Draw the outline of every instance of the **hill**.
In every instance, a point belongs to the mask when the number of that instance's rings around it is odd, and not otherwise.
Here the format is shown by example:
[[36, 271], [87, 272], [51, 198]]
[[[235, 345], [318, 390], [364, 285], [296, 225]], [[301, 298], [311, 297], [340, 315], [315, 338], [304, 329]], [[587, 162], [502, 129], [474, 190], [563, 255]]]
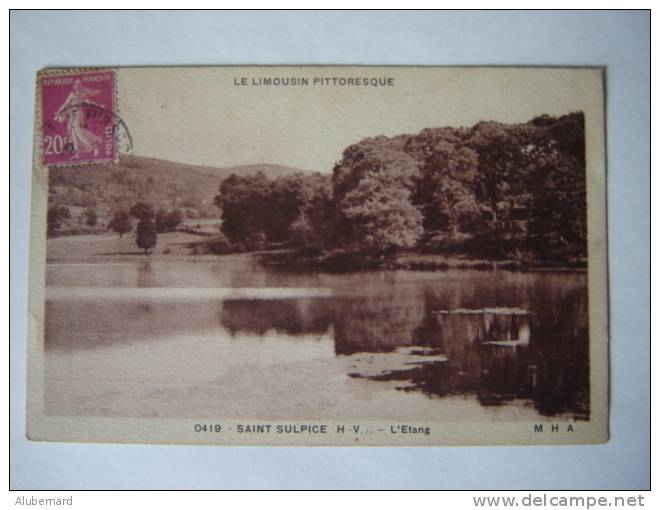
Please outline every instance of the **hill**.
[[195, 166], [195, 171], [205, 175], [223, 180], [233, 174], [238, 175], [246, 175], [250, 176], [261, 172], [267, 177], [271, 179], [281, 176], [290, 175], [297, 173], [310, 174], [318, 173], [318, 172], [274, 164], [253, 164], [249, 165], [242, 165], [230, 167], [224, 167], [218, 168], [203, 166]]
[[218, 191], [220, 183], [232, 174], [250, 176], [261, 172], [270, 178], [298, 173], [313, 174], [314, 172], [273, 164], [259, 164], [228, 167], [214, 167], [187, 164], [137, 156], [123, 156], [117, 164], [97, 164], [74, 167], [51, 168], [49, 172], [49, 205], [65, 206], [70, 210], [71, 217], [62, 228], [62, 232], [85, 229], [84, 209], [93, 209], [98, 217], [96, 229], [102, 229], [113, 211], [122, 208], [126, 209], [138, 201], [151, 203], [156, 208], [183, 210], [187, 218], [210, 218], [219, 216], [219, 211], [213, 203], [213, 198]]

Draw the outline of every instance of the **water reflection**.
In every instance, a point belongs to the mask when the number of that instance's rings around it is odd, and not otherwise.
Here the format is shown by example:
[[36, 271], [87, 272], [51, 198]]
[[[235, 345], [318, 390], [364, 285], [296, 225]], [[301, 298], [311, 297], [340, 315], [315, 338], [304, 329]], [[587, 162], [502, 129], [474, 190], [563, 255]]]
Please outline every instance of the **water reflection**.
[[402, 391], [419, 391], [431, 397], [454, 395], [475, 396], [483, 406], [498, 406], [523, 399], [543, 415], [570, 414], [579, 419], [589, 419], [589, 383], [586, 290], [579, 284], [555, 285], [548, 276], [521, 288], [516, 284], [518, 295], [504, 294], [501, 289], [492, 289], [492, 299], [515, 305], [510, 307], [476, 307], [476, 302], [484, 302], [484, 293], [470, 285], [459, 301], [451, 288], [430, 288], [390, 287], [381, 294], [366, 297], [338, 296], [308, 300], [238, 300], [224, 302], [221, 324], [234, 334], [248, 332], [262, 335], [272, 330], [292, 335], [333, 333], [335, 353], [339, 356], [355, 356], [357, 361], [350, 377], [381, 381], [400, 381]]
[[[112, 345], [149, 344], [153, 346], [174, 334], [187, 335], [198, 333], [208, 339], [232, 337], [236, 343], [247, 335], [261, 337], [276, 333], [294, 341], [315, 336], [332, 339], [335, 357], [344, 373], [355, 379], [369, 381], [375, 392], [385, 388], [384, 381], [393, 382], [400, 391], [420, 393], [432, 399], [453, 396], [475, 399], [484, 407], [527, 404], [546, 417], [564, 414], [580, 419], [589, 418], [588, 312], [586, 274], [574, 273], [525, 274], [504, 272], [454, 271], [432, 273], [397, 271], [334, 275], [277, 273], [241, 260], [235, 266], [228, 259], [222, 264], [153, 263], [146, 261], [134, 266], [119, 265], [100, 268], [59, 266], [49, 268], [49, 285], [61, 291], [46, 302], [46, 346], [49, 351], [72, 354], [83, 349], [99, 349]], [[219, 298], [189, 299], [186, 288], [289, 289], [253, 300], [238, 292]], [[168, 300], [148, 297], [123, 301], [109, 291], [103, 294], [103, 286], [113, 287], [118, 294], [149, 288], [169, 294]], [[315, 289], [330, 288], [330, 296], [294, 294], [293, 289]], [[62, 299], [61, 290], [69, 287], [78, 298]]]
[[144, 288], [145, 287], [151, 287], [153, 284], [153, 279], [154, 271], [153, 266], [151, 261], [144, 261], [137, 264], [137, 279], [136, 286]]
[[240, 332], [245, 332], [263, 335], [271, 331], [295, 336], [306, 334], [324, 334], [328, 331], [332, 323], [332, 315], [320, 304], [326, 300], [316, 299], [284, 299], [270, 300], [248, 299], [224, 301], [220, 318], [220, 323], [234, 336]]

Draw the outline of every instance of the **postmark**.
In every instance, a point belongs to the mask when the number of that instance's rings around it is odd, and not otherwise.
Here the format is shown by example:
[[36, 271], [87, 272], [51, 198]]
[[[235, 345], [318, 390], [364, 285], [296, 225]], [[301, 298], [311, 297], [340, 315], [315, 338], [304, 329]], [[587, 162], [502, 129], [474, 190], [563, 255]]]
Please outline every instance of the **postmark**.
[[128, 149], [132, 145], [130, 135], [125, 125], [117, 115], [116, 86], [116, 76], [114, 70], [95, 70], [95, 71], [54, 74], [47, 73], [40, 76], [39, 82], [42, 104], [41, 147], [42, 159], [44, 166], [71, 165], [89, 163], [116, 162], [120, 153], [119, 145], [123, 143]]

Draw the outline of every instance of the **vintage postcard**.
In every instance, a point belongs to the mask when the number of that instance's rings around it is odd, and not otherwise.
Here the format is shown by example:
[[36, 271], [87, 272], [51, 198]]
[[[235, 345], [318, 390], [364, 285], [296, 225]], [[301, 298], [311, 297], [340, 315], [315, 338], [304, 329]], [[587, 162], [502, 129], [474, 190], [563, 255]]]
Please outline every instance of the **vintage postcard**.
[[32, 440], [229, 445], [386, 445], [399, 446], [602, 443], [608, 440], [608, 317], [604, 71], [598, 68], [292, 66], [45, 69], [36, 76], [32, 202], [26, 435]]

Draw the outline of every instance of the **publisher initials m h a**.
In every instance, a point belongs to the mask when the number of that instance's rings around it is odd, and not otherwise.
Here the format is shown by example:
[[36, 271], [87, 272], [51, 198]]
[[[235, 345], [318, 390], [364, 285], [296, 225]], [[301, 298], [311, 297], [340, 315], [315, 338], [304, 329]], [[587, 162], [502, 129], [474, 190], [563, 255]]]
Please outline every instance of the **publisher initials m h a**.
[[[572, 424], [566, 424], [568, 425], [563, 425], [561, 429], [559, 424], [546, 424], [545, 430], [552, 432], [574, 432], [575, 430]], [[534, 432], [544, 432], [544, 424], [534, 424]]]

